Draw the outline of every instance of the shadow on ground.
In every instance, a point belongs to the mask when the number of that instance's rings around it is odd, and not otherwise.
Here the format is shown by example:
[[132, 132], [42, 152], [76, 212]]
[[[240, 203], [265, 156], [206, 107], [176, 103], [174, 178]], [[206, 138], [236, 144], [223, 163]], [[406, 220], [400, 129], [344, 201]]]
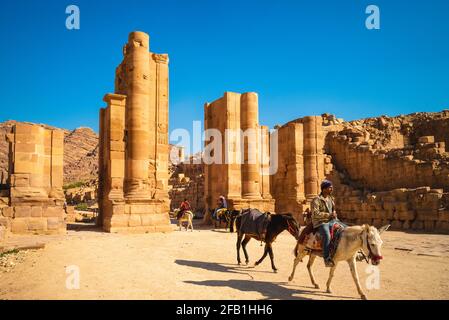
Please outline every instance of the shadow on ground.
[[96, 225], [95, 222], [91, 223], [80, 223], [77, 222], [73, 223], [67, 223], [67, 230], [75, 231], [77, 232], [84, 231], [97, 232], [101, 233], [104, 232], [101, 227]]
[[[312, 299], [300, 295], [310, 295], [318, 297], [325, 297], [329, 299], [337, 298], [344, 299], [357, 299], [353, 297], [341, 296], [330, 294], [317, 290], [312, 287], [300, 286], [287, 282], [271, 282], [252, 280], [231, 279], [229, 280], [217, 280], [195, 281], [183, 281], [186, 283], [202, 286], [215, 287], [228, 287], [245, 292], [258, 292], [266, 298], [264, 299], [281, 299], [308, 300]], [[218, 272], [247, 275], [253, 279], [250, 273], [256, 272], [274, 274], [270, 271], [259, 271], [249, 267], [241, 267], [236, 265], [232, 265], [199, 261], [181, 260], [176, 260], [175, 263], [179, 265], [203, 269]]]

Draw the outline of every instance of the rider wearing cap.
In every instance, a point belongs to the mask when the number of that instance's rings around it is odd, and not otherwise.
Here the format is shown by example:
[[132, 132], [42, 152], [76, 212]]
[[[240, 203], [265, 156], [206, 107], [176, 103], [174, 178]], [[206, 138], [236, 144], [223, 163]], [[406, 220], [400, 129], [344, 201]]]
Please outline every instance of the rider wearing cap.
[[328, 180], [324, 180], [321, 184], [321, 194], [313, 199], [311, 205], [312, 217], [312, 221], [314, 229], [318, 229], [320, 233], [322, 238], [323, 256], [325, 263], [326, 267], [330, 267], [335, 266], [329, 255], [329, 247], [331, 239], [330, 231], [330, 227], [337, 221], [337, 214], [335, 210], [335, 205], [333, 197], [331, 196], [333, 189], [332, 182]]

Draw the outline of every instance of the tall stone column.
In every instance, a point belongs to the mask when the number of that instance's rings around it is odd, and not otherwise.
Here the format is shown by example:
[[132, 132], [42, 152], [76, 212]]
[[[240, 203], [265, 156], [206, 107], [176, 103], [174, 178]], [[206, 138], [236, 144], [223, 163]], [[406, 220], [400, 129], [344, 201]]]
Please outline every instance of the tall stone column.
[[257, 93], [249, 92], [241, 95], [241, 128], [243, 132], [250, 130], [250, 134], [246, 136], [242, 142], [244, 146], [243, 154], [242, 173], [242, 197], [249, 199], [256, 199], [261, 197], [259, 185], [260, 181], [260, 175], [258, 155], [259, 155], [258, 148], [258, 127], [259, 129], [258, 120], [258, 97]]
[[261, 135], [260, 139], [261, 147], [260, 153], [261, 181], [262, 181], [261, 186], [261, 192], [263, 199], [272, 199], [270, 188], [270, 134], [268, 126], [261, 126]]
[[318, 161], [324, 161], [323, 156], [322, 143], [323, 145], [322, 118], [319, 116], [309, 116], [303, 118], [304, 146], [304, 181], [306, 198], [310, 200], [321, 192], [319, 187], [320, 183], [320, 169], [322, 166]]
[[132, 32], [129, 36], [128, 43], [126, 47], [125, 58], [127, 89], [126, 112], [126, 142], [127, 146], [125, 182], [126, 187], [125, 192], [126, 198], [131, 200], [150, 199], [148, 179], [148, 169], [149, 163], [148, 154], [150, 137], [148, 129], [150, 116], [149, 111], [150, 100], [149, 93], [150, 62], [149, 57], [149, 36], [142, 32]]

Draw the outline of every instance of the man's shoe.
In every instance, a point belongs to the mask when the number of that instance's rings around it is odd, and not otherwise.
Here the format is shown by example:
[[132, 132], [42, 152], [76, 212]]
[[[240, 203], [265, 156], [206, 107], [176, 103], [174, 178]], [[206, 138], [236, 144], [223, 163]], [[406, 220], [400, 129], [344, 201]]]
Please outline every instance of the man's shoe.
[[328, 267], [333, 267], [335, 266], [334, 262], [330, 259], [326, 259], [328, 260], [325, 260], [325, 266]]

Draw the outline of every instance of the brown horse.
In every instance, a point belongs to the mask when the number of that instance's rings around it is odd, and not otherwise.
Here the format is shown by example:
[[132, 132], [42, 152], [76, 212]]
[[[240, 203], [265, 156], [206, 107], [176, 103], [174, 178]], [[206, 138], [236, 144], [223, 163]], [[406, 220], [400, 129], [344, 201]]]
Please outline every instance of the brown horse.
[[250, 263], [246, 247], [247, 243], [253, 238], [257, 240], [265, 242], [265, 247], [263, 256], [254, 264], [256, 266], [263, 262], [268, 253], [270, 256], [273, 272], [277, 272], [274, 262], [274, 256], [272, 247], [272, 243], [280, 233], [286, 230], [297, 239], [299, 235], [299, 226], [297, 222], [290, 213], [286, 214], [274, 214], [270, 215], [271, 218], [267, 226], [266, 234], [264, 239], [260, 239], [257, 235], [243, 233], [241, 229], [241, 222], [243, 214], [236, 217], [236, 221], [237, 235], [238, 235], [237, 242], [237, 261], [239, 265], [241, 264], [240, 255], [240, 247], [242, 245], [246, 264]]

